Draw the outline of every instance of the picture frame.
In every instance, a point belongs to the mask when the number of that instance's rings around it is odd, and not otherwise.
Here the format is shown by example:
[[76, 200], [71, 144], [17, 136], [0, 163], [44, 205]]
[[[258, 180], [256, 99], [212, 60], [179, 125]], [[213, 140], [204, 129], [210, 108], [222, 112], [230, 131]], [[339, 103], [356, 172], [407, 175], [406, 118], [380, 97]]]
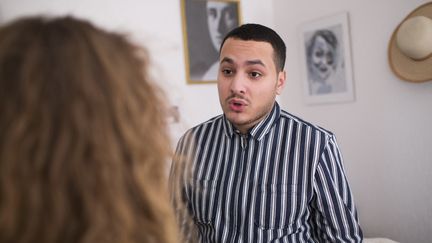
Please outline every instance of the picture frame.
[[216, 83], [219, 64], [218, 62], [219, 50], [220, 45], [225, 35], [231, 30], [241, 24], [240, 0], [181, 0], [182, 23], [182, 27], [184, 43], [184, 50], [186, 74], [186, 79], [188, 84], [197, 84]]
[[351, 53], [349, 27], [349, 19], [347, 11], [330, 16], [321, 18], [311, 21], [302, 24], [299, 29], [300, 56], [301, 61], [303, 92], [304, 99], [307, 104], [322, 104], [327, 103], [350, 102], [355, 101], [354, 90], [354, 84], [351, 57]]

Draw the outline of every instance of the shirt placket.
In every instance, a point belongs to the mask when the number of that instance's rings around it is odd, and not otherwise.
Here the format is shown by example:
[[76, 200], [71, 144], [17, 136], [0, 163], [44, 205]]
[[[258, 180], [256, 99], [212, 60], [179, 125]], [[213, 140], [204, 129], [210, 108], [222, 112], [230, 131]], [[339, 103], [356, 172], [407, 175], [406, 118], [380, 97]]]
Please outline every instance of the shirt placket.
[[248, 144], [249, 134], [241, 134], [238, 132], [236, 132], [239, 137], [240, 149], [239, 154], [240, 152], [240, 161], [238, 179], [236, 184], [234, 212], [235, 216], [234, 219], [234, 224], [236, 231], [236, 238], [234, 236], [235, 242], [241, 242], [245, 225], [245, 222], [244, 222], [246, 214], [245, 209], [242, 205], [243, 205], [242, 200], [244, 200], [243, 189], [241, 185], [245, 183], [244, 180], [246, 171], [247, 156], [246, 156], [248, 149]]

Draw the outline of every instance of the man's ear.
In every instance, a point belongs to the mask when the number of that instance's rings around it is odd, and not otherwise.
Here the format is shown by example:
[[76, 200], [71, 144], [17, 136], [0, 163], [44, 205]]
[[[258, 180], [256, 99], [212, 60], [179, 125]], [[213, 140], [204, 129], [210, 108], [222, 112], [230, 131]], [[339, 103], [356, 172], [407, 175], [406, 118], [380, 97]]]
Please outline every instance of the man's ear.
[[286, 71], [283, 70], [279, 72], [278, 75], [276, 87], [276, 94], [279, 95], [280, 95], [282, 91], [286, 81]]

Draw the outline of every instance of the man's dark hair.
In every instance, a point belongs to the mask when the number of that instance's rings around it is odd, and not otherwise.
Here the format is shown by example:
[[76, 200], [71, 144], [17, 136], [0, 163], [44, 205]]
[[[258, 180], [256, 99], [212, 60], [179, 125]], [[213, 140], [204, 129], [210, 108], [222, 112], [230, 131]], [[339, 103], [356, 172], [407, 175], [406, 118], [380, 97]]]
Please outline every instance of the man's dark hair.
[[283, 71], [284, 67], [286, 55], [286, 47], [284, 42], [280, 36], [273, 30], [265, 26], [257, 24], [244, 24], [232, 30], [226, 35], [221, 44], [220, 48], [220, 52], [226, 40], [230, 38], [238, 39], [248, 41], [258, 41], [267, 42], [272, 45], [274, 52], [274, 59], [277, 71]]

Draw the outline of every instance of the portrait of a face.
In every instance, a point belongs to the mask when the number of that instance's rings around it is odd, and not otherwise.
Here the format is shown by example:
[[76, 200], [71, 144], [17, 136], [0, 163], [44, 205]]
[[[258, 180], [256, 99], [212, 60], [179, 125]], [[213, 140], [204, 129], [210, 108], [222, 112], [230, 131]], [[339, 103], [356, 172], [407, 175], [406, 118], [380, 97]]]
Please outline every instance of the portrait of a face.
[[307, 73], [309, 85], [309, 90], [310, 94], [325, 94], [337, 92], [343, 92], [345, 89], [345, 84], [343, 78], [341, 75], [341, 71], [343, 71], [343, 58], [340, 54], [340, 44], [338, 30], [340, 31], [340, 27], [337, 26], [329, 29], [320, 29], [309, 33], [308, 41], [305, 43], [307, 68]]
[[206, 6], [207, 14], [207, 21], [209, 33], [211, 40], [212, 44], [216, 50], [219, 50], [222, 41], [225, 35], [232, 29], [238, 25], [238, 19], [236, 6], [238, 5], [228, 2], [208, 1]]
[[338, 59], [337, 52], [338, 42], [336, 37], [331, 31], [327, 30], [318, 30], [312, 37], [308, 47], [308, 63], [310, 78], [315, 82], [323, 83], [330, 77], [331, 73], [335, 71], [337, 65]]
[[350, 42], [347, 13], [341, 13], [332, 16], [324, 17], [304, 23], [299, 30], [299, 35], [301, 54], [301, 66], [305, 101], [309, 104], [330, 103], [337, 102], [350, 101], [354, 100], [353, 79], [350, 52]]
[[186, 64], [186, 75], [188, 83], [215, 83], [216, 81], [219, 68], [219, 52], [220, 46], [225, 36], [233, 29], [239, 25], [240, 21], [240, 2], [236, 0], [182, 0], [182, 13], [185, 38]]

